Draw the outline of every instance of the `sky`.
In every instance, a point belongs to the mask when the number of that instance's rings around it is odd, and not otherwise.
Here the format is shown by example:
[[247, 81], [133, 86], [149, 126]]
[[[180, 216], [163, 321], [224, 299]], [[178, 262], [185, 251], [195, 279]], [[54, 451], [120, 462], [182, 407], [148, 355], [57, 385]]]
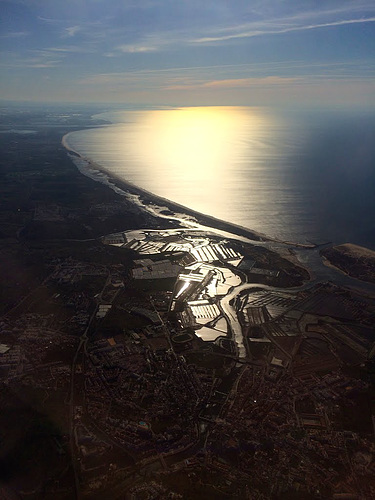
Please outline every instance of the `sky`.
[[1, 53], [0, 100], [123, 103], [159, 105], [279, 105], [347, 106], [374, 107], [375, 100], [375, 0], [83, 0], [0, 0], [0, 47]]

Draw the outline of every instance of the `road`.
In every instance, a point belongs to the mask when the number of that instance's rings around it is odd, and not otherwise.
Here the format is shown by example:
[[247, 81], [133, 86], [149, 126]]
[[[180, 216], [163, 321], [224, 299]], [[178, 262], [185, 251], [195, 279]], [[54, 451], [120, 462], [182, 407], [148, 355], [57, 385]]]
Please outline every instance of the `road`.
[[[75, 498], [79, 500], [81, 497], [80, 487], [78, 471], [79, 467], [79, 458], [77, 455], [77, 449], [75, 441], [75, 436], [74, 429], [75, 423], [74, 421], [76, 406], [82, 406], [77, 404], [75, 400], [76, 378], [77, 362], [80, 355], [85, 355], [87, 343], [89, 338], [88, 335], [92, 323], [95, 318], [97, 311], [97, 307], [96, 307], [91, 315], [87, 326], [84, 332], [79, 339], [79, 344], [76, 350], [71, 366], [70, 390], [69, 393], [69, 421], [70, 443], [70, 448], [71, 458], [75, 481]], [[111, 278], [111, 273], [107, 269], [108, 273], [107, 278], [103, 287], [97, 298], [98, 303], [100, 303], [105, 289], [110, 282]]]

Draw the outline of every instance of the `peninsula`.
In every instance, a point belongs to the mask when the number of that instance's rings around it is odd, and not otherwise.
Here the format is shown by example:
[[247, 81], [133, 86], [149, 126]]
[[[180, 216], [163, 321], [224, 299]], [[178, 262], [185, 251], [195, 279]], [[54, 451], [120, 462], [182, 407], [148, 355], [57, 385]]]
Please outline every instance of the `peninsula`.
[[375, 283], [375, 251], [353, 244], [348, 243], [339, 245], [323, 249], [320, 254], [331, 264], [350, 276], [354, 277], [367, 282]]

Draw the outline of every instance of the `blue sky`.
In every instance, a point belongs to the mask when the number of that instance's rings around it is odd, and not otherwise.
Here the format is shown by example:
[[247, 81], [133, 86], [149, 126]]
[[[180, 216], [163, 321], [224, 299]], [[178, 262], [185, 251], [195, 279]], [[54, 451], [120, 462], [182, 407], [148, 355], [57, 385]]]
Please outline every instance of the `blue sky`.
[[369, 0], [155, 0], [0, 0], [1, 18], [0, 44], [1, 50], [0, 99], [42, 101], [86, 101], [186, 105], [223, 104], [262, 105], [344, 105], [373, 106], [375, 101], [375, 1]]

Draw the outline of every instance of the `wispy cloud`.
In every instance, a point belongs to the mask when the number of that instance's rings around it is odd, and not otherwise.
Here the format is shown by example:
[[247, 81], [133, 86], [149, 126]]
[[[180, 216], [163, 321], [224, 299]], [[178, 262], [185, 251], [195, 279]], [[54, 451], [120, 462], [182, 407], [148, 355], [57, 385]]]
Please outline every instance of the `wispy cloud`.
[[[114, 47], [112, 51], [112, 55], [131, 54], [140, 54], [150, 52], [159, 52], [165, 49], [172, 47], [180, 46], [186, 43], [186, 39], [181, 32], [177, 32], [170, 30], [169, 32], [149, 33], [144, 36], [137, 36], [137, 39], [130, 43], [120, 44]], [[124, 35], [120, 32], [112, 32], [113, 38], [119, 38]]]
[[[186, 105], [213, 104], [223, 103], [228, 104], [256, 104], [260, 105], [308, 103], [324, 103], [364, 103], [375, 96], [375, 79], [369, 75], [364, 77], [356, 71], [356, 65], [331, 67], [323, 64], [309, 67], [301, 62], [295, 62], [293, 77], [282, 75], [283, 68], [276, 62], [274, 66], [258, 64], [249, 71], [250, 65], [235, 65], [188, 68], [174, 68], [166, 70], [147, 70], [117, 73], [102, 73], [78, 80], [85, 93], [105, 94], [109, 100], [126, 100], [130, 102], [141, 102], [177, 104], [182, 102]], [[270, 75], [248, 76], [249, 72], [269, 72], [273, 70], [274, 74]], [[236, 78], [225, 77], [226, 74], [239, 74]]]
[[63, 46], [61, 47], [49, 47], [49, 48], [45, 50], [49, 52], [64, 53], [73, 53], [80, 52], [82, 51], [82, 47], [78, 46]]
[[[108, 10], [100, 10], [94, 15], [79, 17], [74, 21], [73, 15], [63, 18], [58, 16], [56, 10], [47, 10], [37, 18], [47, 25], [56, 25], [55, 31], [60, 33], [61, 38], [74, 38], [96, 47], [98, 55], [107, 59], [114, 59], [129, 54], [160, 53], [164, 51], [175, 52], [180, 49], [189, 49], [189, 47], [220, 44], [263, 36], [270, 36], [349, 25], [375, 22], [375, 6], [372, 2], [364, 1], [352, 2], [331, 0], [324, 3], [326, 7], [311, 9], [311, 2], [300, 0], [297, 5], [287, 0], [282, 2], [272, 0], [252, 1], [250, 5], [228, 5], [223, 0], [207, 1], [202, 5], [193, 0], [186, 7], [179, 3], [161, 1], [157, 2], [158, 14], [154, 19], [156, 1], [126, 2], [114, 10], [115, 0], [108, 2]], [[105, 2], [98, 2], [104, 8]], [[66, 15], [68, 10], [61, 9]], [[188, 22], [189, 18], [195, 22]]]
[[260, 36], [284, 34], [295, 31], [302, 31], [323, 28], [363, 23], [370, 23], [375, 22], [375, 17], [369, 17], [367, 18], [351, 19], [322, 23], [301, 25], [299, 26], [292, 26], [282, 27], [282, 25], [286, 23], [281, 23], [281, 27], [273, 29], [271, 23], [262, 23], [260, 28], [256, 29], [257, 24], [259, 27], [260, 23], [254, 23], [253, 28], [248, 31], [244, 31], [225, 35], [198, 38], [191, 40], [194, 43], [207, 43], [227, 41], [233, 39], [248, 38]]
[[54, 53], [44, 50], [30, 50], [23, 56], [13, 52], [4, 52], [3, 56], [3, 60], [1, 66], [5, 68], [34, 68], [38, 69], [47, 68], [54, 68], [58, 66], [63, 62], [64, 56], [63, 54], [58, 54]]
[[78, 83], [82, 85], [96, 86], [102, 88], [110, 87], [116, 88], [139, 89], [143, 88], [166, 91], [210, 89], [215, 90], [257, 88], [281, 88], [312, 84], [327, 81], [340, 81], [373, 80], [375, 75], [375, 65], [369, 66], [367, 62], [355, 61], [348, 63], [313, 63], [309, 64], [304, 61], [292, 61], [288, 62], [276, 61], [278, 62], [250, 64], [186, 67], [179, 67], [160, 70], [161, 69], [98, 74], [80, 79]]
[[265, 77], [257, 77], [218, 80], [209, 81], [193, 84], [186, 84], [184, 83], [175, 85], [171, 85], [165, 88], [167, 90], [183, 90], [203, 88], [225, 89], [248, 88], [254, 86], [260, 86], [264, 87], [271, 86], [282, 86], [300, 83], [303, 78], [295, 78], [275, 76], [269, 76]]
[[46, 23], [53, 24], [59, 24], [63, 23], [63, 21], [58, 19], [47, 18], [42, 16], [37, 16], [37, 19]]
[[5, 62], [1, 64], [2, 67], [15, 68], [34, 68], [38, 69], [49, 68], [54, 68], [60, 65], [62, 61], [60, 60], [54, 60], [44, 61], [40, 59], [36, 58], [32, 58], [28, 59], [17, 59], [10, 62]]
[[8, 39], [17, 38], [22, 38], [27, 36], [30, 35], [30, 32], [26, 31], [22, 31], [18, 32], [11, 32], [0, 34], [0, 38], [10, 38]]
[[53, 68], [59, 66], [59, 65], [61, 61], [59, 60], [55, 60], [57, 61], [51, 61], [43, 63], [44, 62], [34, 62], [30, 61], [25, 63], [23, 66], [29, 68], [36, 68], [40, 69], [47, 68]]
[[[32, 74], [35, 81], [49, 75], [56, 83], [53, 93], [64, 92], [68, 83], [84, 96], [88, 90], [92, 96], [107, 96], [110, 91], [119, 96], [144, 92], [148, 95], [162, 96], [161, 102], [170, 95], [177, 96], [201, 95], [205, 97], [221, 92], [224, 97], [246, 95], [242, 102], [247, 102], [249, 93], [261, 94], [263, 88], [270, 94], [287, 93], [287, 89], [297, 89], [322, 85], [326, 82], [357, 85], [357, 81], [366, 81], [366, 85], [371, 86], [371, 78], [375, 79], [375, 66], [371, 45], [375, 19], [375, 0], [282, 0], [258, 0], [231, 2], [227, 0], [122, 0], [0, 0], [0, 5], [5, 6], [1, 44], [3, 48], [2, 67], [18, 69], [7, 71], [8, 87], [13, 93], [13, 81], [22, 81], [27, 95], [28, 76]], [[340, 31], [340, 37], [327, 37], [331, 31]], [[26, 68], [24, 76], [18, 68]], [[128, 68], [140, 68], [132, 71], [124, 71]], [[209, 65], [220, 60], [223, 64]]]
[[117, 48], [118, 51], [122, 53], [137, 53], [154, 52], [158, 50], [158, 47], [154, 46], [150, 46], [144, 45], [128, 44], [130, 45], [122, 45], [118, 47]]
[[79, 32], [81, 31], [81, 27], [79, 26], [71, 26], [73, 27], [69, 27], [65, 28], [65, 32], [66, 36], [73, 37]]

